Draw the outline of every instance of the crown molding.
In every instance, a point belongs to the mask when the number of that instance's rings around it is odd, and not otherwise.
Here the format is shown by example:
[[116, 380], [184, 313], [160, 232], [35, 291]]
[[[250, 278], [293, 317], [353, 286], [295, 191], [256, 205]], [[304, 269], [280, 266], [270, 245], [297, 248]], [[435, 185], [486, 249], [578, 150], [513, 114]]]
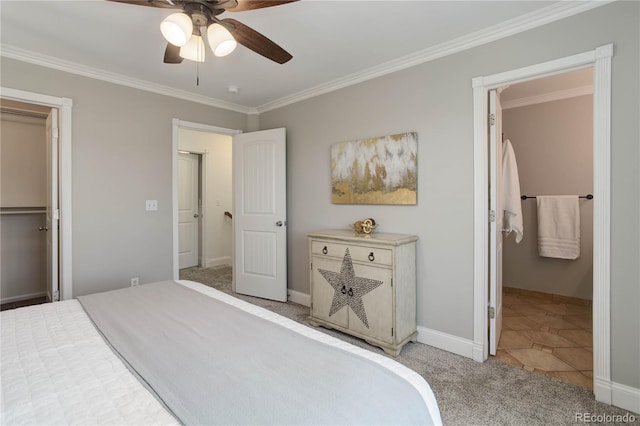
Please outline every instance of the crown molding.
[[18, 60], [83, 76], [185, 100], [250, 115], [255, 115], [334, 91], [414, 66], [504, 38], [611, 3], [617, 0], [588, 0], [574, 1], [564, 0], [544, 8], [452, 40], [341, 78], [330, 81], [256, 107], [248, 107], [146, 81], [34, 52], [5, 44], [0, 44], [0, 56]]
[[502, 101], [501, 104], [503, 110], [537, 104], [571, 98], [581, 96], [593, 94], [593, 88], [592, 84], [587, 86], [577, 87], [572, 89], [560, 90], [543, 94], [520, 98], [507, 101]]
[[611, 3], [617, 0], [594, 0], [572, 1], [564, 0], [544, 8], [440, 44], [353, 74], [327, 82], [309, 89], [298, 92], [291, 95], [262, 105], [256, 108], [258, 113], [262, 113], [343, 88], [440, 58], [501, 39], [599, 7]]
[[256, 113], [256, 109], [228, 102], [159, 84], [96, 68], [42, 54], [5, 44], [0, 44], [0, 56], [66, 72], [138, 89], [223, 109], [248, 114]]

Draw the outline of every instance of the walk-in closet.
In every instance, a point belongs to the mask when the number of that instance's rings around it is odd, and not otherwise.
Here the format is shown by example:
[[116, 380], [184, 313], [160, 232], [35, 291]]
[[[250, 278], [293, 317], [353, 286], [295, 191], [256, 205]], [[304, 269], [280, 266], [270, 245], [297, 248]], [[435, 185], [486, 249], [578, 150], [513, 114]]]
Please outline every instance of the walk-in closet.
[[27, 304], [46, 302], [46, 201], [47, 183], [46, 150], [46, 119], [49, 108], [4, 100], [0, 105], [1, 132], [0, 139], [0, 262], [0, 299], [3, 310]]

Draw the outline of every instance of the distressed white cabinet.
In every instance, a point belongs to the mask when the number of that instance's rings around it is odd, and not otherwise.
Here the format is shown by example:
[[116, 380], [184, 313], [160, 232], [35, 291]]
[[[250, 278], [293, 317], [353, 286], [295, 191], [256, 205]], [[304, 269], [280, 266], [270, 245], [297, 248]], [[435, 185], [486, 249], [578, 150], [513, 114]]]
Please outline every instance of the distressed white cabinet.
[[333, 328], [363, 339], [372, 344], [380, 347], [390, 355], [397, 356], [406, 342], [416, 340], [416, 266], [415, 256], [417, 236], [399, 234], [377, 233], [361, 235], [349, 230], [326, 230], [309, 233], [311, 313], [309, 319], [312, 325]]

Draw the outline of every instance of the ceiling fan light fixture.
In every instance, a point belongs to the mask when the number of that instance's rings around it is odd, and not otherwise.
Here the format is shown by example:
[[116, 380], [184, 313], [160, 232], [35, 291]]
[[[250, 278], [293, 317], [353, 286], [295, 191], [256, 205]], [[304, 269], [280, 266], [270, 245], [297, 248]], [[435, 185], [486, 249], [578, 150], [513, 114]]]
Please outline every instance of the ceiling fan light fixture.
[[182, 58], [197, 62], [205, 62], [205, 47], [203, 39], [200, 35], [193, 34], [189, 40], [185, 45], [180, 48], [180, 52], [179, 54]]
[[161, 32], [167, 41], [177, 46], [184, 46], [190, 39], [193, 29], [193, 24], [191, 19], [186, 13], [173, 13], [163, 20], [160, 26]]
[[237, 46], [237, 43], [230, 32], [223, 26], [217, 23], [212, 23], [207, 30], [207, 36], [208, 42], [215, 56], [222, 57], [227, 55], [234, 51]]

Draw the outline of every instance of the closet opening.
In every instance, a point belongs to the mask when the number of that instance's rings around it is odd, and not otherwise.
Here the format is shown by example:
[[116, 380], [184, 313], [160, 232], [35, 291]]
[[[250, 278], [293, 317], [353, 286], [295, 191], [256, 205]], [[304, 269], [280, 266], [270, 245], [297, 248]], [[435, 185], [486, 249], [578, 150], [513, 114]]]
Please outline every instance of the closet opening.
[[502, 205], [504, 216], [502, 223], [502, 257], [497, 274], [501, 279], [501, 328], [496, 348], [490, 352], [496, 360], [593, 390], [593, 195], [594, 190], [593, 131], [593, 67], [501, 87], [498, 89], [501, 111], [498, 149], [503, 153], [497, 187], [502, 189]]
[[59, 282], [58, 195], [58, 145], [57, 140], [58, 110], [52, 107], [7, 99], [0, 99], [1, 154], [0, 241], [1, 253], [0, 308], [3, 310], [60, 300]]

